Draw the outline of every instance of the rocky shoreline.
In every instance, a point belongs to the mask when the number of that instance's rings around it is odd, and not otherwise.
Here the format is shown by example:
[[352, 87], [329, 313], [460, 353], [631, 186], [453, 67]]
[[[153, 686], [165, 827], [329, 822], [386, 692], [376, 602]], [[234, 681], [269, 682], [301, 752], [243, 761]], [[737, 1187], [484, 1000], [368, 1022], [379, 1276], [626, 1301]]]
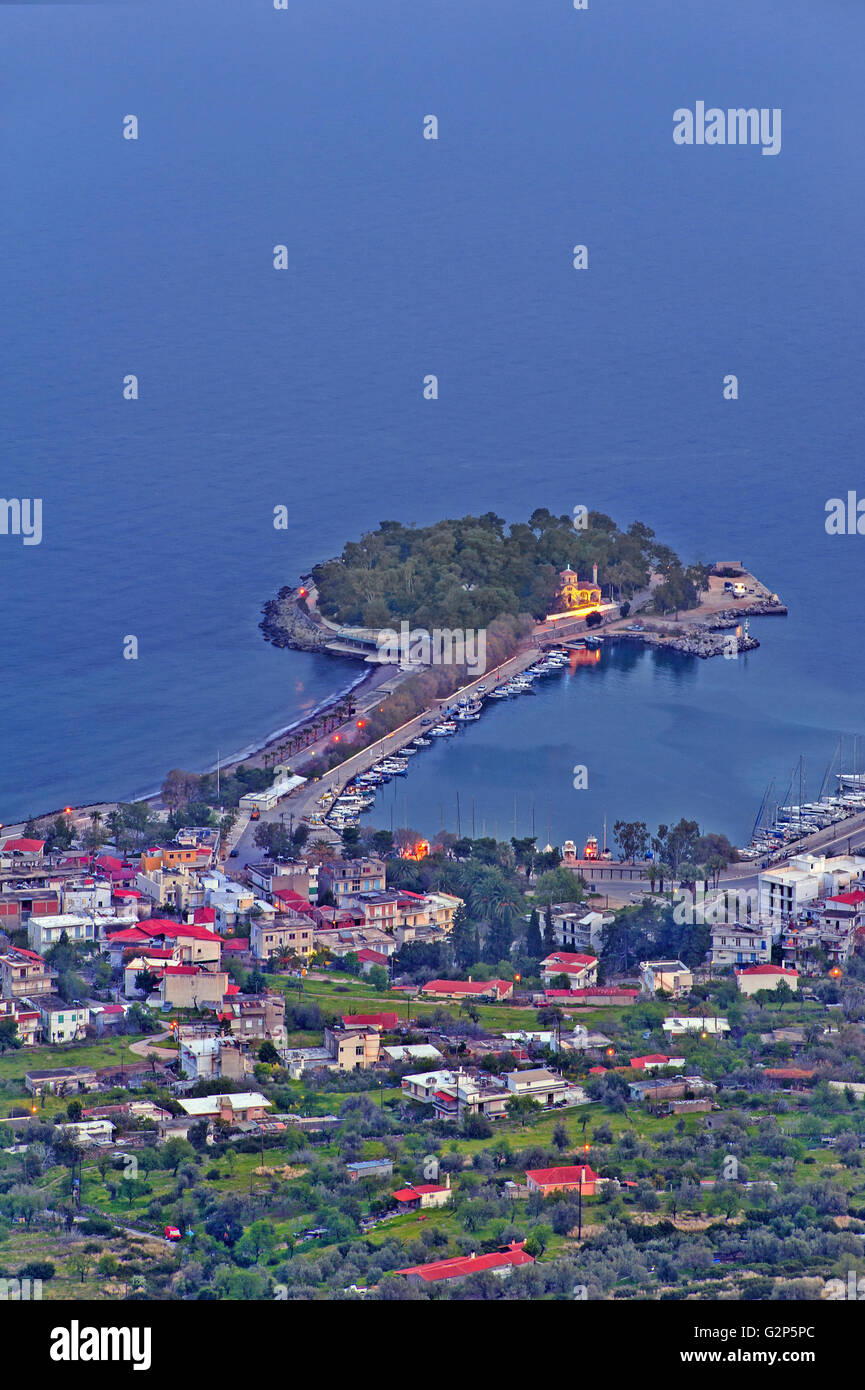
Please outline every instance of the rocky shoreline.
[[740, 624], [743, 618], [752, 617], [775, 616], [786, 616], [789, 610], [785, 604], [768, 600], [758, 600], [740, 609], [734, 610], [722, 610], [699, 625], [710, 630], [732, 629]]
[[620, 639], [637, 641], [660, 650], [672, 651], [704, 659], [720, 656], [731, 657], [760, 647], [759, 641], [750, 634], [740, 634], [736, 639], [736, 651], [731, 650], [729, 632], [740, 627], [748, 617], [785, 616], [789, 610], [783, 603], [769, 599], [759, 599], [741, 608], [722, 610], [675, 633], [655, 627], [648, 627], [638, 632], [620, 630], [610, 635]]
[[288, 585], [280, 590], [276, 599], [269, 600], [263, 605], [262, 618], [259, 627], [266, 641], [277, 647], [317, 652], [327, 651], [333, 638], [299, 607], [293, 596], [295, 591]]

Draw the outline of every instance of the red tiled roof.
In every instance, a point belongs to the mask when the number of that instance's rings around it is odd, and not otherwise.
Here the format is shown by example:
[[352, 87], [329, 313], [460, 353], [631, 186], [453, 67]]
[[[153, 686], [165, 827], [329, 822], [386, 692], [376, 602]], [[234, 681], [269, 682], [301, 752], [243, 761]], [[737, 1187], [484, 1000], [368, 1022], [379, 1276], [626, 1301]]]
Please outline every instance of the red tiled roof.
[[457, 1278], [461, 1278], [474, 1273], [511, 1266], [519, 1266], [534, 1263], [534, 1259], [518, 1243], [514, 1243], [507, 1249], [491, 1254], [452, 1258], [434, 1262], [424, 1265], [409, 1267], [395, 1272], [404, 1275], [414, 1275], [427, 1282]]
[[387, 964], [388, 958], [385, 954], [371, 949], [364, 949], [358, 952], [358, 961], [362, 963], [369, 962]]
[[222, 940], [223, 950], [229, 951], [242, 952], [248, 951], [249, 947], [249, 938], [231, 938]]
[[597, 958], [593, 956], [579, 953], [561, 952], [553, 952], [541, 962], [541, 968], [551, 968], [555, 966], [561, 966], [565, 971], [570, 967], [581, 968], [597, 964]]
[[422, 987], [422, 992], [437, 993], [447, 993], [473, 995], [485, 994], [494, 991], [499, 992], [506, 991], [512, 987], [512, 982], [496, 979], [484, 982], [471, 982], [455, 981], [438, 979], [430, 981]]
[[865, 890], [857, 890], [853, 892], [837, 895], [827, 899], [827, 903], [837, 902], [857, 906], [865, 902]]
[[579, 1183], [581, 1179], [585, 1183], [597, 1181], [597, 1176], [587, 1163], [578, 1165], [556, 1167], [533, 1170], [527, 1170], [526, 1176], [531, 1179], [540, 1186], [575, 1183]]
[[35, 963], [45, 964], [43, 958], [36, 953], [25, 948], [16, 946], [8, 948], [7, 954], [11, 956], [23, 957]]
[[191, 924], [187, 923], [174, 923], [174, 930], [170, 934], [178, 937], [207, 942], [221, 942], [221, 938], [204, 926], [196, 923]]
[[214, 923], [216, 919], [216, 909], [209, 907], [199, 907], [194, 909], [194, 923], [199, 924], [210, 923]]
[[431, 1184], [425, 1184], [398, 1190], [392, 1194], [395, 1200], [401, 1202], [408, 1202], [420, 1199], [420, 1196], [449, 1191], [447, 1187], [443, 1185]]
[[11, 838], [3, 842], [2, 847], [2, 851], [17, 851], [23, 853], [29, 853], [42, 852], [46, 841], [30, 838], [21, 837], [19, 838]]
[[741, 968], [735, 973], [745, 975], [775, 975], [798, 976], [798, 971], [792, 968], [787, 968], [767, 963]]
[[108, 942], [109, 947], [116, 945], [146, 945], [153, 935], [139, 927], [130, 927], [108, 935]]
[[649, 1054], [644, 1056], [631, 1058], [630, 1063], [631, 1067], [636, 1068], [643, 1068], [647, 1064], [655, 1063], [658, 1064], [665, 1064], [669, 1063], [671, 1059], [667, 1056], [662, 1054]]

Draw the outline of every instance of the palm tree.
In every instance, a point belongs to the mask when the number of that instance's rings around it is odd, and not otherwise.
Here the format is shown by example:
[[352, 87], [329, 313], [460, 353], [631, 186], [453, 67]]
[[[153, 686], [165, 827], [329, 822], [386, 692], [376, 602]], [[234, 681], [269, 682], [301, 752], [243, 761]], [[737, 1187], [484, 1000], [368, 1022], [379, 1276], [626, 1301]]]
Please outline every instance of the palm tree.
[[125, 838], [125, 822], [122, 814], [119, 810], [114, 810], [107, 816], [107, 822], [113, 841], [120, 849]]
[[664, 882], [668, 879], [672, 880], [673, 871], [670, 865], [666, 863], [660, 862], [657, 866], [657, 872], [659, 880], [659, 892], [664, 893]]

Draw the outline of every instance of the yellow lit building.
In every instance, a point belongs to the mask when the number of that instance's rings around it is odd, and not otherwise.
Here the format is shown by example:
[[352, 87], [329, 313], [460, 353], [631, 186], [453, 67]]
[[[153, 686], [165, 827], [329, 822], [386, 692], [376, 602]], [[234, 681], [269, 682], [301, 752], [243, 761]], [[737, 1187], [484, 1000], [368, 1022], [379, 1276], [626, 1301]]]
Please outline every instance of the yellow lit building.
[[572, 570], [568, 568], [560, 572], [559, 605], [562, 609], [573, 610], [601, 604], [601, 589], [597, 582], [597, 566], [594, 566], [592, 581], [583, 580]]

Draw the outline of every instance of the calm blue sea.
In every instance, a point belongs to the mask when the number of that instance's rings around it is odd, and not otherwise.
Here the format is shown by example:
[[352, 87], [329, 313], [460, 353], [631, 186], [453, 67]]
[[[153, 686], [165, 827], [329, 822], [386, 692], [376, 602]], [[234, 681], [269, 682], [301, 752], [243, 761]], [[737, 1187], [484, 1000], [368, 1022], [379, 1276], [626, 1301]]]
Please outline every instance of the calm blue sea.
[[[359, 674], [356, 666], [268, 648], [256, 628], [263, 599], [385, 516], [418, 522], [488, 508], [513, 521], [542, 505], [567, 513], [578, 503], [648, 523], [687, 558], [742, 558], [791, 605], [790, 619], [755, 624], [762, 649], [736, 662], [671, 662], [617, 653], [523, 701], [500, 705], [454, 747], [433, 749], [399, 791], [404, 820], [430, 831], [455, 814], [455, 791], [512, 834], [514, 792], [523, 834], [534, 797], [539, 836], [599, 833], [602, 814], [659, 820], [686, 814], [737, 836], [747, 831], [768, 778], [784, 779], [801, 752], [818, 784], [839, 735], [865, 731], [861, 626], [864, 538], [825, 535], [825, 500], [861, 486], [863, 149], [859, 131], [865, 11], [845, 0], [733, 0], [718, 4], [592, 0], [584, 13], [565, 0], [316, 1], [276, 12], [268, 0], [0, 6], [0, 119], [2, 123], [2, 495], [43, 499], [43, 544], [0, 535], [0, 822], [65, 804], [152, 790], [170, 767], [202, 768], [288, 724]], [[696, 104], [782, 108], [783, 149], [675, 146], [673, 111]], [[589, 766], [589, 791], [570, 787], [573, 764]], [[739, 375], [740, 400], [722, 400], [722, 377]], [[571, 268], [574, 244], [589, 246], [589, 271]], [[437, 373], [441, 399], [424, 402], [421, 381]], [[273, 530], [273, 506], [289, 505], [290, 530]], [[440, 119], [438, 142], [420, 138], [425, 114]], [[275, 244], [288, 245], [290, 270], [272, 270]], [[141, 122], [137, 143], [120, 138], [127, 113]], [[125, 374], [138, 374], [140, 399], [122, 400]], [[139, 661], [121, 657], [127, 634], [139, 637]]]

